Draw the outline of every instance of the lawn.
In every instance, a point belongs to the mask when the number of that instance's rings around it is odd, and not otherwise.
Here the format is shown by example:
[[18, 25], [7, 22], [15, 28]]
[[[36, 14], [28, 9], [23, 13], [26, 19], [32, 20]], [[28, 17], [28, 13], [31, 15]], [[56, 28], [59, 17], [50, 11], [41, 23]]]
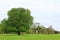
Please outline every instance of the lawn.
[[0, 34], [0, 40], [60, 40], [60, 34], [48, 34], [50, 35], [42, 34], [26, 34], [18, 36], [19, 35], [13, 34], [6, 34], [8, 35], [4, 34]]

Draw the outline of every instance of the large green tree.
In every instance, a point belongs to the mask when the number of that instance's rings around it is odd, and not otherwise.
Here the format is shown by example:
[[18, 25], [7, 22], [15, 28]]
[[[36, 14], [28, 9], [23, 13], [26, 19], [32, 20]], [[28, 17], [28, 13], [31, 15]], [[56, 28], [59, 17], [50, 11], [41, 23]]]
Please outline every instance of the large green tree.
[[[5, 23], [6, 27], [6, 28], [9, 27], [8, 29], [10, 29], [10, 31], [17, 32], [18, 35], [20, 35], [20, 32], [24, 32], [28, 31], [31, 26], [33, 22], [33, 18], [30, 13], [31, 13], [30, 10], [22, 8], [12, 8], [12, 9], [8, 11], [8, 18]], [[13, 29], [13, 30], [12, 31], [12, 29]]]

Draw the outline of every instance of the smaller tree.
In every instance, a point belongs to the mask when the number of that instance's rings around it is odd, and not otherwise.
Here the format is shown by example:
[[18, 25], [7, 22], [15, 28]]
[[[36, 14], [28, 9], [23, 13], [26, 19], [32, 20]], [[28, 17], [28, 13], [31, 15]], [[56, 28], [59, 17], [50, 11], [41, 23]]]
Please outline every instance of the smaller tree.
[[2, 31], [5, 33], [8, 33], [9, 27], [6, 25], [7, 23], [6, 19], [3, 19], [1, 22], [2, 27]]
[[38, 30], [38, 33], [41, 33], [41, 27], [39, 26], [38, 25], [36, 29]]
[[50, 24], [49, 28], [47, 28], [48, 35], [49, 34], [54, 34], [55, 33], [54, 30]]
[[47, 32], [45, 27], [43, 26], [41, 26], [41, 32], [42, 34], [46, 34]]

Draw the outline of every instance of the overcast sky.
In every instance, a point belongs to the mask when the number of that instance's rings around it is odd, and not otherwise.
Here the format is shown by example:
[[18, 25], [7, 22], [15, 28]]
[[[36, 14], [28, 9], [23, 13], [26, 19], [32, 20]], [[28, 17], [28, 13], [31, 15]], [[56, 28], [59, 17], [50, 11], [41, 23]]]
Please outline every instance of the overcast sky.
[[42, 25], [46, 26], [47, 27], [50, 25], [52, 25], [55, 30], [60, 30], [60, 0], [0, 0], [0, 21], [4, 19], [5, 18], [7, 18], [7, 14], [8, 10], [10, 10], [12, 8], [22, 7], [30, 9], [31, 13], [31, 14], [34, 18], [34, 22], [38, 22]]

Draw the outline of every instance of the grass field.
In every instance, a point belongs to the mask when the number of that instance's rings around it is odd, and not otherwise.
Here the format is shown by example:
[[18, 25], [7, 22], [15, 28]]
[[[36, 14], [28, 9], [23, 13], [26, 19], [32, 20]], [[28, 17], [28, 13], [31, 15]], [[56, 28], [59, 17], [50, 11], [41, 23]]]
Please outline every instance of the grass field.
[[42, 34], [28, 34], [20, 35], [20, 36], [12, 34], [13, 35], [9, 34], [7, 35], [3, 34], [0, 34], [0, 40], [60, 40], [60, 34], [52, 34], [48, 35]]

